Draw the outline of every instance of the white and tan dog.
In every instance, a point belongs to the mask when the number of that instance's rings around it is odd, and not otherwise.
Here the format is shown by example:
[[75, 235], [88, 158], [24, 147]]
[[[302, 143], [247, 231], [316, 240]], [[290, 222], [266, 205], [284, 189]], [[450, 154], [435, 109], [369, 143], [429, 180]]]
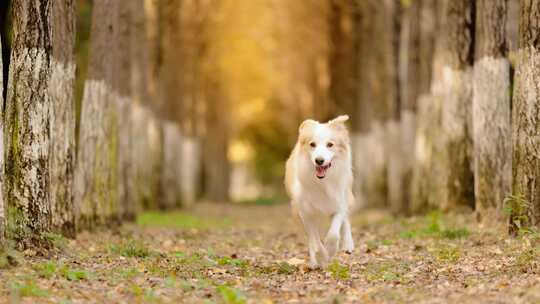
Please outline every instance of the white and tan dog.
[[[313, 269], [326, 265], [330, 259], [334, 256], [340, 247], [348, 253], [352, 253], [354, 246], [349, 219], [349, 213], [354, 203], [352, 188], [353, 178], [351, 152], [349, 135], [345, 123], [348, 119], [347, 114], [336, 118], [326, 123], [320, 123], [310, 119], [303, 122], [300, 127], [298, 140], [286, 164], [285, 185], [290, 198], [293, 211], [300, 217], [308, 237], [309, 245], [309, 267]], [[320, 217], [331, 217], [330, 226], [323, 245], [319, 233], [319, 222]]]

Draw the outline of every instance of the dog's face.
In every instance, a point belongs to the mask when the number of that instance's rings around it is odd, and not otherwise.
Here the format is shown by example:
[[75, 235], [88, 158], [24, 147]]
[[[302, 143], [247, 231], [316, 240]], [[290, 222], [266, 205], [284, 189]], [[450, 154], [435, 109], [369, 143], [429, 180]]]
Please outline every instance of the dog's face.
[[301, 146], [301, 150], [309, 159], [313, 165], [314, 173], [317, 178], [322, 179], [326, 177], [328, 171], [334, 165], [341, 160], [345, 160], [348, 154], [349, 144], [349, 138], [347, 129], [344, 122], [348, 120], [348, 115], [344, 115], [323, 124], [313, 120], [307, 120], [302, 123], [299, 130], [299, 142]]

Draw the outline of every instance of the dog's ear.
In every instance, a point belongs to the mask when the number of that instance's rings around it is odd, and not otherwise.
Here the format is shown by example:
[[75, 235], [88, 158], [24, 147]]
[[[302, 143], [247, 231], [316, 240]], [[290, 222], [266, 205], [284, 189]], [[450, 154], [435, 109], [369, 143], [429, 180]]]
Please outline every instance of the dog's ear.
[[306, 119], [308, 120], [303, 121], [299, 128], [299, 132], [301, 132], [306, 128], [310, 126], [312, 126], [317, 123], [315, 120], [311, 119]]
[[342, 124], [349, 120], [349, 116], [347, 115], [341, 115], [329, 121], [328, 124], [337, 124], [341, 123]]
[[328, 125], [337, 129], [346, 129], [345, 122], [350, 119], [348, 115], [342, 115], [333, 119], [328, 122]]

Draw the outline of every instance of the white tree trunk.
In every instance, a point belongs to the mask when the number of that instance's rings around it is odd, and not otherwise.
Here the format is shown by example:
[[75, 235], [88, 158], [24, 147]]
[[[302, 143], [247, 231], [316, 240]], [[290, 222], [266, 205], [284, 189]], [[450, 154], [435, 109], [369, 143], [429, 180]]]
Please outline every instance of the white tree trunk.
[[355, 136], [355, 160], [356, 182], [358, 189], [360, 206], [367, 207], [383, 206], [387, 200], [386, 196], [387, 178], [387, 160], [385, 148], [386, 138], [385, 140], [386, 130], [380, 123], [373, 123], [371, 131], [367, 134], [360, 134]]
[[51, 76], [49, 88], [52, 103], [49, 129], [51, 141], [50, 142], [50, 186], [52, 222], [53, 228], [73, 237], [75, 229], [73, 206], [73, 179], [75, 159], [75, 109], [74, 100], [75, 66], [73, 62], [65, 63], [58, 62], [51, 60]]
[[51, 98], [49, 90], [51, 75], [50, 63], [52, 59], [51, 47], [52, 43], [50, 32], [52, 26], [50, 16], [53, 2], [47, 1], [36, 2], [24, 0], [12, 1], [13, 21], [13, 36], [8, 88], [4, 117], [5, 121], [6, 189], [5, 194], [7, 226], [7, 236], [25, 245], [29, 241], [40, 241], [39, 234], [50, 230], [51, 225], [50, 180], [50, 137], [49, 133], [51, 104]]
[[181, 173], [181, 200], [183, 206], [189, 206], [193, 204], [197, 198], [200, 169], [200, 164], [201, 160], [200, 143], [196, 138], [184, 136], [181, 146], [181, 160], [180, 162], [182, 166]]
[[103, 80], [87, 80], [85, 84], [81, 114], [79, 145], [75, 175], [75, 204], [77, 208], [78, 228], [87, 229], [109, 223], [117, 215], [118, 185], [118, 127], [117, 114], [114, 108], [115, 97]]
[[425, 94], [420, 96], [418, 100], [418, 118], [416, 127], [415, 144], [415, 164], [412, 175], [411, 203], [410, 210], [414, 213], [424, 212], [428, 209], [434, 208], [438, 206], [440, 201], [440, 141], [440, 100], [429, 94]]
[[477, 9], [475, 33], [475, 56], [473, 86], [473, 115], [475, 206], [477, 218], [485, 224], [499, 224], [504, 222], [503, 201], [511, 190], [511, 140], [511, 115], [510, 92], [510, 64], [507, 58], [506, 19], [508, 0], [477, 0], [476, 5]]
[[468, 206], [472, 207], [474, 204], [474, 192], [472, 137], [472, 68], [467, 68], [463, 70], [457, 70], [450, 67], [445, 67], [443, 71], [443, 81], [442, 86], [444, 88], [441, 117], [443, 136], [443, 160], [442, 164], [443, 168], [442, 175], [443, 182], [441, 208], [444, 210], [450, 210], [458, 206]]
[[511, 161], [511, 133], [510, 78], [510, 64], [506, 58], [495, 58], [485, 57], [475, 63], [474, 70], [473, 125], [474, 143], [475, 193], [477, 214], [481, 216], [481, 220], [493, 221], [502, 218], [503, 201], [511, 190], [511, 178], [512, 174]]
[[134, 183], [135, 191], [135, 208], [137, 211], [143, 208], [156, 208], [159, 194], [159, 187], [162, 162], [162, 147], [159, 126], [158, 122], [153, 113], [144, 107], [136, 105], [133, 108], [132, 117], [133, 135], [136, 140], [133, 141], [132, 152], [133, 165], [135, 168], [135, 179]]
[[134, 219], [135, 215], [133, 208], [134, 200], [133, 196], [134, 190], [134, 172], [132, 156], [131, 157], [133, 141], [139, 138], [133, 138], [132, 126], [130, 118], [131, 118], [132, 101], [130, 97], [120, 95], [115, 93], [115, 109], [118, 122], [118, 126], [117, 130], [118, 134], [118, 168], [118, 201], [117, 216], [119, 220], [130, 219]]
[[401, 132], [403, 127], [402, 122], [392, 119], [387, 123], [385, 140], [388, 162], [387, 160], [388, 180], [388, 201], [390, 209], [394, 214], [405, 214], [407, 211], [407, 207], [404, 200], [405, 195], [403, 187], [403, 177], [405, 161], [405, 157], [403, 147], [403, 140]]
[[182, 138], [179, 127], [175, 122], [166, 121], [162, 123], [163, 133], [163, 158], [164, 162], [163, 166], [162, 185], [162, 191], [163, 195], [162, 200], [163, 207], [168, 208], [172, 208], [180, 206], [181, 196], [181, 177], [184, 164], [181, 161], [181, 152]]

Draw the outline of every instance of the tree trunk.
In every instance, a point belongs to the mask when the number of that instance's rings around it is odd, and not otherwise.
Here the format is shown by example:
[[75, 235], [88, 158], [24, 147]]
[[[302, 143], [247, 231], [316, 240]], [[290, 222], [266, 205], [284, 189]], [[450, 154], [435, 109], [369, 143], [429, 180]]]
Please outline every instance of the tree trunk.
[[160, 77], [162, 89], [162, 99], [159, 113], [162, 120], [162, 137], [163, 139], [162, 158], [164, 162], [161, 183], [161, 196], [160, 207], [165, 208], [172, 208], [180, 205], [181, 200], [179, 183], [181, 179], [178, 168], [181, 154], [181, 138], [179, 126], [182, 116], [182, 95], [181, 88], [182, 82], [180, 77], [181, 61], [179, 54], [178, 48], [180, 44], [180, 0], [163, 0], [160, 11], [162, 64], [161, 66]]
[[4, 100], [4, 88], [3, 71], [2, 48], [2, 35], [0, 32], [0, 105], [1, 109], [0, 116], [0, 246], [3, 242], [5, 230], [5, 219], [4, 194], [5, 173], [4, 170], [4, 123], [3, 116]]
[[222, 91], [217, 82], [213, 79], [214, 75], [207, 76], [212, 79], [207, 80], [206, 92], [205, 96], [207, 105], [206, 110], [206, 133], [204, 139], [204, 164], [205, 193], [208, 199], [214, 202], [225, 202], [229, 200], [230, 177], [230, 166], [228, 157], [229, 131], [228, 119], [229, 115], [226, 111], [230, 108], [226, 106], [225, 97], [219, 95]]
[[397, 34], [394, 22], [397, 6], [396, 1], [390, 0], [381, 1], [362, 1], [358, 3], [359, 7], [360, 21], [358, 28], [359, 37], [358, 43], [359, 47], [357, 67], [359, 75], [358, 134], [354, 138], [357, 156], [355, 166], [358, 173], [356, 182], [359, 188], [359, 199], [366, 206], [386, 206], [388, 202], [387, 192], [388, 182], [387, 176], [388, 172], [388, 144], [386, 136], [390, 118], [397, 112], [397, 74], [395, 44]]
[[507, 139], [511, 138], [510, 87], [510, 65], [506, 57], [507, 52], [506, 39], [506, 0], [477, 0], [474, 77], [473, 82], [474, 91], [473, 96], [474, 172], [476, 211], [479, 220], [485, 223], [498, 223], [502, 216], [502, 204], [505, 197], [511, 190], [511, 142]]
[[114, 38], [114, 6], [112, 0], [95, 0], [93, 10], [90, 49], [90, 61], [87, 78], [84, 89], [81, 116], [77, 163], [75, 175], [75, 198], [78, 214], [78, 229], [89, 229], [99, 225], [110, 223], [117, 216], [118, 200], [118, 118], [115, 109], [115, 101], [112, 91], [111, 84], [115, 82], [113, 71], [114, 53], [111, 49], [111, 43]]
[[59, 2], [18, 0], [12, 3], [13, 23], [13, 35], [12, 52], [9, 73], [8, 95], [4, 114], [6, 133], [5, 142], [6, 168], [6, 197], [7, 235], [18, 241], [41, 241], [40, 234], [54, 229], [73, 234], [72, 193], [71, 186], [73, 167], [74, 139], [74, 107], [73, 100], [75, 68], [73, 62], [74, 30], [74, 10], [72, 1]]
[[408, 3], [401, 2], [401, 5], [397, 4], [398, 9], [395, 18], [395, 36], [397, 40], [396, 44], [396, 64], [398, 76], [398, 84], [396, 88], [399, 94], [396, 100], [396, 110], [388, 126], [388, 185], [390, 210], [395, 214], [408, 214], [410, 210], [410, 193], [412, 170], [414, 163], [414, 151], [416, 119], [416, 105], [420, 87], [420, 62], [419, 58], [420, 38], [420, 15], [421, 1], [413, 1]]
[[[439, 0], [420, 0], [416, 5], [420, 5], [419, 21], [418, 56], [419, 60], [416, 73], [414, 72], [415, 62], [411, 62], [411, 69], [406, 73], [410, 76], [404, 88], [415, 85], [418, 95], [416, 106], [416, 119], [411, 118], [410, 110], [402, 112], [402, 118], [404, 123], [403, 132], [407, 132], [407, 121], [411, 120], [415, 121], [414, 148], [414, 160], [410, 189], [410, 212], [415, 213], [425, 212], [429, 208], [439, 205], [439, 191], [438, 174], [435, 170], [437, 166], [435, 149], [437, 140], [440, 136], [440, 108], [430, 91], [434, 69], [433, 60], [435, 49], [436, 36], [440, 29], [441, 6]], [[414, 95], [411, 90], [404, 97], [402, 110], [407, 110], [413, 101], [409, 99]], [[409, 58], [414, 58], [414, 54], [410, 54]], [[417, 84], [412, 84], [415, 79]], [[404, 178], [408, 178], [405, 173]], [[404, 185], [406, 188], [407, 181]]]
[[51, 1], [36, 2], [19, 0], [13, 2], [13, 39], [7, 100], [5, 110], [6, 183], [7, 236], [18, 241], [39, 240], [39, 235], [49, 230], [51, 226], [50, 185], [50, 168], [49, 147], [50, 143], [49, 128], [50, 121], [48, 114], [51, 108], [51, 98], [48, 88], [51, 77], [52, 45], [51, 31], [52, 27], [51, 16], [52, 5]]
[[421, 6], [422, 4], [420, 0], [409, 2], [408, 6], [404, 7], [401, 31], [400, 64], [400, 109], [399, 142], [399, 147], [394, 148], [401, 157], [401, 171], [399, 177], [399, 181], [400, 189], [390, 192], [400, 194], [397, 198], [391, 199], [393, 212], [398, 213], [406, 214], [410, 212], [410, 208], [412, 171], [414, 167], [415, 159], [415, 139], [417, 107], [417, 100], [419, 96], [420, 86], [420, 62], [425, 59], [420, 57], [420, 41], [421, 33], [420, 28]]
[[[163, 153], [162, 136], [160, 120], [161, 94], [159, 85], [160, 75], [160, 66], [162, 63], [161, 41], [162, 31], [161, 29], [162, 25], [159, 21], [161, 0], [144, 0], [144, 29], [141, 43], [136, 43], [132, 48], [136, 48], [140, 49], [146, 47], [146, 62], [136, 61], [141, 63], [133, 67], [137, 68], [141, 67], [142, 78], [147, 80], [141, 84], [144, 88], [146, 97], [143, 101], [143, 107], [138, 111], [134, 111], [134, 130], [137, 134], [141, 134], [141, 138], [144, 138], [148, 146], [144, 146], [144, 153], [139, 153], [135, 148], [134, 153], [136, 153], [138, 172], [139, 172], [137, 185], [144, 182], [144, 186], [136, 186], [141, 190], [142, 200], [142, 207], [148, 209], [157, 209], [161, 198], [161, 179], [163, 164]], [[139, 155], [149, 155], [146, 159], [141, 158]]]
[[443, 5], [443, 24], [441, 28], [442, 44], [437, 58], [442, 69], [440, 74], [436, 76], [436, 98], [441, 98], [442, 146], [441, 164], [442, 190], [441, 208], [446, 211], [462, 206], [474, 208], [474, 181], [472, 155], [472, 69], [474, 44], [474, 15], [475, 11], [474, 0], [446, 0]]
[[147, 18], [146, 13], [151, 10], [144, 7], [148, 2], [144, 0], [129, 1], [132, 27], [130, 34], [130, 59], [131, 85], [130, 90], [132, 101], [129, 121], [131, 142], [130, 155], [133, 182], [130, 184], [133, 185], [131, 203], [126, 206], [126, 217], [133, 218], [144, 207], [153, 208], [158, 196], [158, 191], [157, 187], [159, 179], [154, 172], [160, 160], [160, 146], [158, 133], [155, 128], [155, 118], [152, 111], [153, 105], [149, 87], [156, 82], [155, 74], [149, 73], [153, 58], [153, 51], [148, 35], [155, 21]]
[[[133, 11], [130, 7], [134, 5], [134, 0], [115, 0], [113, 11], [115, 14], [113, 17], [114, 38], [112, 42], [113, 46], [113, 52], [114, 78], [112, 84], [112, 94], [115, 114], [119, 123], [117, 128], [118, 148], [117, 154], [118, 197], [117, 216], [119, 220], [130, 219], [134, 219], [135, 216], [133, 196], [134, 191], [133, 178], [134, 174], [131, 155], [133, 142], [132, 137], [131, 112], [133, 108], [132, 91], [132, 65], [134, 65], [134, 60], [142, 61], [143, 58], [134, 59], [130, 54], [126, 55], [126, 51], [131, 49], [133, 30], [133, 19], [132, 15]], [[142, 48], [142, 46], [137, 46], [137, 48]]]
[[507, 7], [506, 26], [506, 36], [507, 44], [509, 52], [509, 57], [512, 57], [512, 53], [518, 49], [519, 37], [519, 31], [520, 9], [520, 1], [516, 0], [510, 0], [506, 2]]
[[332, 0], [330, 7], [330, 36], [331, 42], [330, 65], [330, 98], [331, 110], [329, 114], [332, 117], [342, 114], [347, 114], [351, 115], [351, 119], [352, 131], [356, 131], [355, 115], [352, 115], [356, 111], [357, 89], [358, 81], [356, 77], [357, 73], [355, 52], [357, 47], [356, 38], [357, 8], [353, 1], [343, 0]]
[[540, 22], [540, 0], [522, 0], [520, 12], [520, 28], [519, 32], [520, 38], [519, 48], [517, 52], [516, 69], [512, 111], [513, 149], [512, 174], [513, 178], [512, 191], [513, 196], [510, 202], [512, 209], [510, 221], [510, 232], [514, 234], [531, 226], [538, 226], [540, 222], [540, 160], [538, 155], [540, 148], [540, 122], [538, 114], [540, 110], [540, 105], [538, 83], [540, 83]]
[[162, 189], [161, 208], [172, 208], [180, 206], [181, 202], [181, 174], [183, 165], [181, 162], [181, 152], [182, 138], [178, 124], [176, 122], [166, 121], [162, 121], [163, 143], [163, 159], [164, 165], [162, 173]]
[[52, 10], [52, 58], [50, 63], [51, 73], [49, 88], [49, 93], [51, 97], [51, 115], [49, 124], [50, 140], [50, 189], [52, 224], [53, 229], [70, 236], [75, 236], [75, 218], [73, 204], [73, 184], [75, 160], [75, 104], [74, 100], [75, 90], [75, 67], [74, 56], [75, 34], [75, 4], [73, 0], [54, 2]]

